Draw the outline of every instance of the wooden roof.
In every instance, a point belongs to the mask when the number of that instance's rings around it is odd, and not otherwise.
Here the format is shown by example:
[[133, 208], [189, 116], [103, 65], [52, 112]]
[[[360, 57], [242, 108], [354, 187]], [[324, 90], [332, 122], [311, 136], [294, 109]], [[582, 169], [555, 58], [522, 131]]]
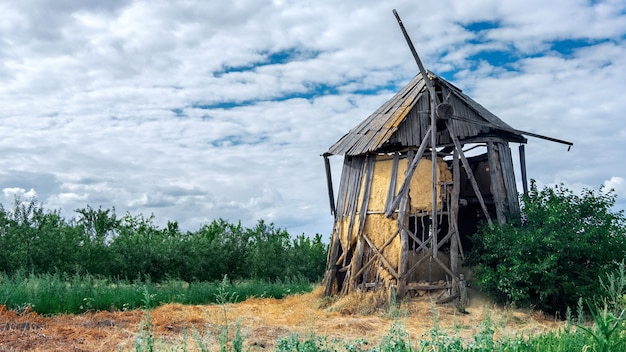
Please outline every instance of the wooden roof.
[[[430, 106], [428, 90], [420, 72], [396, 94], [373, 113], [331, 146], [326, 155], [359, 155], [371, 152], [395, 150], [410, 147], [419, 146], [424, 135], [430, 123]], [[452, 132], [462, 141], [480, 141], [480, 137], [495, 136], [514, 142], [526, 143], [526, 139], [520, 132], [514, 129], [488, 110], [465, 94], [459, 89], [447, 81], [429, 71], [428, 75], [436, 89], [440, 101], [445, 101], [453, 106], [454, 112], [451, 122]], [[450, 145], [451, 141], [448, 131], [438, 129], [437, 146]]]

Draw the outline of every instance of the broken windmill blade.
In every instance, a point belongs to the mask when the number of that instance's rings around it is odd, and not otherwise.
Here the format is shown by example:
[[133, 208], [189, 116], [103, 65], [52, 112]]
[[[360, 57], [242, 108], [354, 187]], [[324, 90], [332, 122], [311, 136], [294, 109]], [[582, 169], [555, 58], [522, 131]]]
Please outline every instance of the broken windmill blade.
[[[436, 124], [436, 106], [438, 98], [435, 89], [409, 36], [397, 11], [393, 8], [393, 13], [398, 23], [421, 73], [429, 92], [430, 98], [431, 121], [430, 136], [432, 175], [432, 200], [431, 217], [433, 220], [437, 220], [437, 169], [438, 167], [437, 162], [436, 137], [437, 133]], [[431, 222], [431, 229], [434, 243], [437, 243], [437, 221], [432, 221]], [[437, 246], [433, 246], [433, 257], [437, 257]], [[406, 177], [403, 186], [409, 182], [410, 177]], [[411, 166], [417, 166], [417, 162], [411, 164]], [[427, 139], [425, 135], [423, 139]], [[412, 171], [409, 172], [412, 176]]]

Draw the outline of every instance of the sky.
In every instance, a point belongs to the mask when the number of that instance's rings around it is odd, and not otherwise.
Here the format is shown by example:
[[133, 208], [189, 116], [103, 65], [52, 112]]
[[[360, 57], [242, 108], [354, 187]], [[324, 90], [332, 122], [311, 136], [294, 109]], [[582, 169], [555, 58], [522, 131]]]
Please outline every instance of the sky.
[[[10, 211], [16, 196], [23, 200], [35, 197], [46, 209], [59, 210], [68, 219], [76, 216], [76, 208], [115, 208], [116, 215], [153, 215], [158, 226], [177, 220], [182, 230], [194, 231], [217, 218], [253, 227], [260, 218], [295, 235], [320, 233], [328, 240], [332, 227], [322, 153], [419, 73], [392, 11], [396, 8], [426, 68], [445, 78], [514, 128], [574, 142], [569, 153], [565, 145], [529, 137], [526, 153], [528, 176], [541, 185], [563, 184], [571, 189], [615, 189], [618, 210], [626, 208], [626, 0], [536, 0], [514, 1], [486, 0], [391, 0], [305, 1], [285, 0], [181, 1], [159, 0], [19, 0], [0, 0], [0, 202]], [[330, 158], [337, 191], [342, 156]], [[513, 158], [517, 160], [517, 145], [513, 145]]]

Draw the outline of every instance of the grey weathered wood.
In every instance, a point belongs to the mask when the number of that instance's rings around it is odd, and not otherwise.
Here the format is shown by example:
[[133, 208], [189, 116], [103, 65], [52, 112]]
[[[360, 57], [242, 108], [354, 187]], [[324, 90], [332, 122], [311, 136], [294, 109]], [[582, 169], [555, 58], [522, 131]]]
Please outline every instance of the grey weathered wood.
[[426, 285], [417, 283], [412, 283], [408, 285], [407, 284], [407, 289], [410, 290], [434, 290], [447, 289], [452, 288], [452, 284], [436, 285], [429, 285], [431, 284]]
[[327, 183], [328, 192], [331, 214], [331, 215], [335, 216], [336, 212], [334, 196], [333, 184], [332, 181], [331, 169], [329, 160], [328, 155], [323, 156], [324, 160], [325, 168]]
[[528, 185], [527, 178], [526, 163], [525, 152], [525, 148], [524, 144], [520, 144], [519, 147], [519, 154], [520, 162], [521, 174], [523, 190], [524, 195], [528, 195]]
[[399, 276], [397, 284], [398, 284], [398, 296], [403, 297], [405, 293], [406, 282], [402, 279], [403, 275], [406, 271], [408, 264], [408, 228], [407, 224], [408, 220], [407, 212], [408, 204], [408, 200], [406, 196], [400, 203], [400, 208], [398, 218], [398, 225], [400, 237], [401, 245], [399, 256], [398, 273]]
[[363, 239], [361, 234], [359, 234], [357, 239], [355, 256], [352, 263], [351, 267], [352, 271], [351, 275], [352, 283], [351, 285], [355, 288], [358, 284], [359, 278], [357, 274], [361, 267], [363, 259]]
[[418, 269], [428, 258], [432, 258], [431, 257], [430, 255], [425, 255], [421, 258], [406, 271], [401, 279], [406, 281], [414, 271]]
[[373, 175], [373, 173], [376, 161], [376, 157], [374, 154], [370, 154], [367, 159], [366, 164], [366, 169], [365, 182], [363, 192], [363, 197], [361, 207], [359, 210], [359, 226], [357, 230], [357, 234], [361, 232], [364, 226], [366, 220], [367, 214], [367, 209], [371, 191], [371, 186]]
[[460, 236], [458, 226], [458, 213], [460, 189], [460, 174], [459, 153], [455, 148], [453, 154], [453, 159], [452, 164], [453, 188], [451, 196], [451, 204], [449, 218], [450, 226], [453, 232], [453, 237], [451, 240], [451, 254], [450, 258], [451, 262], [451, 270], [458, 275], [458, 256], [460, 251], [462, 254], [462, 247], [460, 243]]
[[451, 136], [456, 149], [459, 153], [459, 156], [468, 176], [468, 177], [479, 202], [489, 225], [492, 225], [492, 221], [479, 188], [469, 164], [463, 153], [461, 144], [456, 137], [452, 133]]
[[505, 210], [505, 201], [504, 188], [497, 149], [492, 142], [487, 142], [487, 149], [491, 189], [493, 195], [498, 223], [502, 225], [506, 223]]
[[380, 261], [387, 270], [395, 279], [399, 279], [399, 276], [396, 270], [389, 262], [384, 256], [382, 253], [382, 249], [380, 250], [376, 247], [366, 234], [363, 234], [363, 237], [373, 251], [375, 255]]
[[325, 284], [324, 294], [327, 296], [332, 294], [332, 286], [336, 279], [337, 266], [336, 263], [340, 246], [339, 235], [338, 229], [337, 231], [333, 231], [333, 236], [328, 257], [327, 269], [324, 280]]
[[[428, 139], [424, 138], [415, 156], [412, 161], [407, 170], [406, 175], [398, 194], [394, 199], [389, 209], [387, 209], [386, 216], [390, 217], [398, 206], [401, 199], [407, 195], [409, 187], [410, 181], [417, 166], [424, 153], [426, 146], [428, 143]], [[428, 126], [428, 132], [433, 129], [431, 126]]]
[[511, 151], [506, 141], [502, 142], [496, 142], [495, 144], [499, 151], [499, 157], [502, 176], [504, 184], [504, 188], [506, 195], [507, 212], [513, 216], [518, 216], [520, 211], [519, 204], [519, 195], [518, 195]]
[[387, 213], [391, 207], [394, 197], [395, 193], [397, 176], [399, 160], [399, 152], [395, 152], [394, 154], [391, 175], [390, 182], [387, 195], [384, 212]]
[[352, 236], [355, 219], [356, 215], [357, 207], [357, 203], [360, 192], [361, 186], [361, 180], [366, 157], [365, 159], [364, 155], [359, 157], [354, 157], [352, 161], [356, 164], [353, 170], [353, 176], [350, 180], [350, 184], [352, 185], [349, 200], [349, 212], [350, 214], [347, 238], [347, 246], [352, 242]]

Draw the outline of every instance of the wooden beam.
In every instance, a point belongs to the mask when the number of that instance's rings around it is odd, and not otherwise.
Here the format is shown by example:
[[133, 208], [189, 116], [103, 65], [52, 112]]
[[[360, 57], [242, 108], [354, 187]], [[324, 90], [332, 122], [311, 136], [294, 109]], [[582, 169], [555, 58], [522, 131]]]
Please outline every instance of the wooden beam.
[[383, 265], [387, 270], [396, 280], [399, 279], [399, 276], [395, 269], [388, 261], [384, 256], [382, 253], [382, 249], [379, 251], [366, 234], [363, 234], [363, 237], [370, 247], [374, 252], [375, 256], [377, 256], [380, 260]]
[[520, 143], [519, 148], [519, 155], [520, 161], [521, 175], [524, 195], [528, 195], [528, 188], [527, 175], [526, 166], [525, 149], [525, 145]]
[[[428, 138], [423, 138], [419, 148], [415, 156], [412, 161], [407, 170], [406, 175], [398, 194], [394, 199], [390, 207], [387, 209], [386, 216], [390, 217], [398, 206], [402, 198], [406, 196], [409, 188], [409, 184], [415, 170], [421, 159], [428, 144]], [[432, 125], [428, 127], [427, 134], [433, 129]]]
[[[459, 156], [468, 176], [468, 178], [478, 199], [485, 216], [487, 220], [489, 225], [492, 225], [493, 223], [490, 216], [481, 193], [470, 166], [468, 162], [463, 153], [462, 148], [458, 139], [454, 133], [450, 133], [451, 138], [456, 148], [459, 153]], [[449, 131], [450, 129], [450, 124], [447, 120], [446, 123]]]
[[[373, 264], [377, 256], [373, 256], [373, 257], [369, 259], [367, 263], [361, 267], [361, 269], [357, 272], [357, 276], [362, 274], [367, 268]], [[383, 244], [379, 250], [382, 251], [391, 243], [398, 234], [398, 231], [391, 236], [387, 239], [387, 241]], [[365, 233], [361, 235], [365, 237]], [[369, 241], [368, 244], [369, 246]]]
[[400, 249], [398, 267], [398, 276], [399, 276], [397, 284], [398, 286], [398, 291], [397, 293], [399, 297], [403, 297], [405, 293], [406, 282], [401, 278], [406, 271], [408, 264], [408, 229], [406, 228], [407, 216], [408, 197], [404, 197], [400, 204], [398, 219], [398, 225], [400, 237], [401, 244]]
[[453, 187], [451, 198], [451, 204], [449, 218], [450, 227], [454, 230], [452, 241], [451, 242], [451, 268], [454, 273], [458, 274], [458, 255], [463, 252], [460, 240], [460, 235], [458, 227], [459, 200], [460, 190], [460, 170], [459, 155], [458, 151], [454, 148], [452, 165]]
[[324, 295], [328, 296], [332, 294], [332, 285], [336, 278], [337, 267], [336, 263], [338, 255], [338, 252], [340, 245], [338, 230], [335, 227], [335, 231], [333, 231], [332, 241], [328, 257], [328, 264], [327, 269], [324, 280], [325, 284]]
[[431, 257], [428, 253], [418, 260], [418, 262], [413, 265], [410, 269], [406, 271], [401, 279], [406, 281], [413, 272], [423, 264], [426, 260], [427, 259]]
[[505, 210], [505, 204], [504, 187], [502, 177], [501, 169], [499, 165], [498, 151], [492, 142], [487, 142], [487, 149], [491, 189], [493, 195], [498, 223], [502, 225], [506, 223]]
[[328, 155], [323, 155], [324, 159], [326, 175], [328, 192], [329, 200], [330, 205], [331, 215], [335, 216], [336, 212], [335, 202], [334, 197], [334, 193], [332, 181], [331, 169], [329, 160]]
[[510, 216], [518, 216], [520, 211], [519, 202], [519, 193], [518, 195], [511, 150], [507, 142], [498, 142], [494, 143], [498, 151], [499, 163], [501, 170], [504, 186], [507, 210], [507, 214]]
[[[398, 167], [399, 161], [399, 157], [400, 153], [396, 151], [394, 154], [390, 182], [384, 210], [386, 214], [391, 207], [393, 202], [395, 193], [397, 178]], [[392, 213], [395, 209], [391, 211]]]

